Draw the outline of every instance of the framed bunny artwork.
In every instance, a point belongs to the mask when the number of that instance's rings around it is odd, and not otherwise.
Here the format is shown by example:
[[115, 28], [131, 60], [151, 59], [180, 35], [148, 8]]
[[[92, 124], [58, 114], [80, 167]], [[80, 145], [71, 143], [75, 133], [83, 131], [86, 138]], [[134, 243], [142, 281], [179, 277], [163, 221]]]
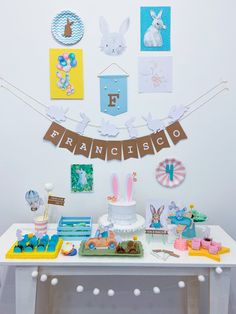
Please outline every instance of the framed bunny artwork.
[[49, 53], [50, 61], [50, 93], [52, 99], [84, 99], [84, 89], [83, 66], [83, 53], [82, 49], [56, 49], [50, 49]]
[[71, 191], [74, 192], [93, 192], [93, 180], [94, 182], [93, 175], [93, 165], [91, 164], [73, 164], [71, 167]]
[[60, 43], [64, 45], [73, 45], [75, 44], [81, 40], [84, 34], [84, 26], [83, 22], [80, 17], [76, 14], [68, 10], [59, 13], [55, 16], [52, 22], [51, 30], [54, 38]]
[[168, 204], [169, 206], [169, 202], [157, 199], [151, 199], [147, 201], [146, 206], [146, 233], [149, 234], [167, 234], [168, 232], [167, 224], [168, 220], [169, 209]]
[[141, 34], [140, 39], [141, 40], [140, 45], [141, 51], [171, 51], [170, 33], [171, 35], [171, 8], [166, 6], [162, 7], [141, 7], [140, 16], [141, 21], [140, 24], [141, 28], [140, 30]]

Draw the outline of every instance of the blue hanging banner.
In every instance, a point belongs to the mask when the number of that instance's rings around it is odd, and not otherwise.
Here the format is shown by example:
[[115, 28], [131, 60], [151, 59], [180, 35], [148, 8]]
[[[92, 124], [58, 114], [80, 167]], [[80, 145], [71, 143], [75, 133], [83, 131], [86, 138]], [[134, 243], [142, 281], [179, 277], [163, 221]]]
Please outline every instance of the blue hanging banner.
[[[127, 103], [128, 103], [127, 90], [127, 79], [128, 75], [125, 71], [115, 64], [112, 64], [99, 75], [100, 83], [100, 102], [101, 112], [114, 116], [127, 112], [128, 108]], [[115, 69], [117, 74], [113, 74]], [[122, 71], [124, 73], [118, 73]], [[110, 75], [109, 72], [113, 72]]]

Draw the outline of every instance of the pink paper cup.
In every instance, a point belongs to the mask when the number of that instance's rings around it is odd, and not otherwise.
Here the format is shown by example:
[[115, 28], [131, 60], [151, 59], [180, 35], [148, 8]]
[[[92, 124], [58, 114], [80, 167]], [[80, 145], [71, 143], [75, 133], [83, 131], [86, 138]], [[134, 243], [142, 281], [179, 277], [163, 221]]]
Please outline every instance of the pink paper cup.
[[44, 219], [43, 215], [38, 217], [37, 216], [34, 220], [35, 227], [35, 231], [42, 234], [46, 234], [47, 232], [48, 219]]
[[185, 251], [188, 250], [188, 246], [187, 241], [186, 239], [176, 239], [174, 243], [174, 248], [181, 251]]

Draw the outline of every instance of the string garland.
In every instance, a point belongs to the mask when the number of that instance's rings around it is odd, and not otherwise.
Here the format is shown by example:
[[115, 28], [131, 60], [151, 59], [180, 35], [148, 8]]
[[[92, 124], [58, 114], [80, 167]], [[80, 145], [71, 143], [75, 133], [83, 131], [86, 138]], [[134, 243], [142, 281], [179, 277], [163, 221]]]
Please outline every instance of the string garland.
[[[38, 104], [46, 110], [50, 107], [46, 105], [32, 96], [28, 94], [24, 91], [7, 80], [0, 77], [1, 83], [1, 87], [7, 91], [25, 104], [43, 117], [50, 121], [54, 120], [36, 108], [30, 103], [10, 89], [10, 88], [3, 84], [3, 82], [7, 84], [22, 94]], [[178, 120], [183, 120], [188, 117], [193, 113], [198, 110], [219, 95], [225, 91], [229, 91], [229, 87], [224, 87], [214, 94], [209, 98], [203, 102], [198, 105], [190, 111], [188, 111]], [[188, 110], [192, 108], [192, 106], [208, 95], [219, 87], [224, 85], [229, 82], [225, 80], [222, 81], [212, 87], [187, 104], [185, 107]], [[79, 123], [80, 121], [69, 116], [65, 114], [65, 118], [75, 123]], [[101, 125], [97, 124], [88, 123], [88, 127], [97, 128], [97, 129], [101, 127]], [[134, 126], [134, 128], [142, 128], [147, 127], [147, 123]], [[123, 129], [127, 129], [127, 126], [117, 126], [116, 128], [121, 130]], [[167, 116], [159, 120], [165, 121], [170, 118]]]
[[[166, 286], [160, 288], [159, 286], [154, 286], [152, 289], [152, 293], [155, 295], [161, 294], [161, 293], [169, 290], [178, 288], [183, 289], [187, 286], [192, 284], [196, 284], [203, 283], [206, 281], [206, 277], [203, 275], [199, 275], [198, 274], [197, 279], [187, 280], [186, 284], [185, 281], [181, 280], [174, 284]], [[141, 294], [150, 293], [150, 289], [141, 289], [136, 287], [132, 290], [131, 291], [127, 289], [119, 291], [118, 292], [118, 294], [126, 293], [124, 294], [126, 294], [130, 292], [135, 296], [137, 297], [143, 295]], [[76, 287], [76, 293], [81, 294], [87, 290], [81, 283]], [[98, 296], [101, 292], [105, 292], [96, 286], [92, 291], [93, 296]], [[117, 293], [114, 289], [109, 289], [104, 291], [108, 292], [107, 293], [107, 296], [112, 297]], [[56, 286], [59, 282], [58, 278], [53, 277], [51, 281], [51, 286]], [[40, 278], [41, 283], [42, 282], [46, 282], [48, 278], [47, 274], [42, 274]], [[32, 274], [32, 278], [37, 278], [38, 276], [38, 272], [33, 272]]]

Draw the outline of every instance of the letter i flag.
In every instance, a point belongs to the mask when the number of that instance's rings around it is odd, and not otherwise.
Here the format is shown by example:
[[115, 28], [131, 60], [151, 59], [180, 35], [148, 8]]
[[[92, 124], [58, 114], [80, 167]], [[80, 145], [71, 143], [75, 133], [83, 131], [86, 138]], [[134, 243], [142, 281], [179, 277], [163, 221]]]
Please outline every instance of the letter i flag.
[[137, 141], [136, 139], [132, 139], [130, 140], [124, 140], [123, 143], [123, 152], [124, 160], [126, 160], [130, 158], [134, 158], [136, 159], [140, 158], [138, 156]]

